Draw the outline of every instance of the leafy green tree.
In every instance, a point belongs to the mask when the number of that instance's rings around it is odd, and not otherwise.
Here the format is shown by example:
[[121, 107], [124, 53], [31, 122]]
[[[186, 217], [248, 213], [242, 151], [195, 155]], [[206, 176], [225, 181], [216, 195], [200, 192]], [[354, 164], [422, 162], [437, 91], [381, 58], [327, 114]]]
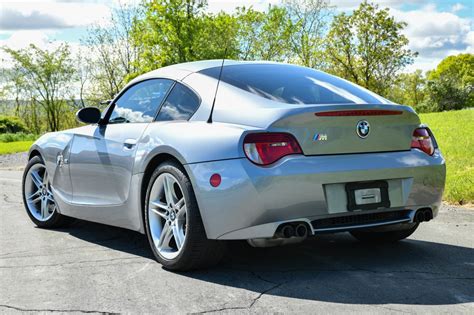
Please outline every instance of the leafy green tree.
[[215, 59], [220, 59], [224, 58], [233, 59], [237, 59], [240, 49], [237, 35], [239, 27], [238, 20], [233, 16], [223, 12], [218, 13], [220, 14], [212, 15], [203, 15], [200, 21], [199, 31], [196, 36], [197, 39], [194, 44], [194, 55], [191, 56], [192, 60]]
[[239, 27], [238, 34], [238, 39], [240, 50], [238, 58], [242, 60], [260, 60], [283, 61], [289, 60], [292, 54], [291, 47], [289, 44], [294, 28], [287, 10], [283, 7], [275, 6], [270, 5], [266, 13], [255, 11], [252, 7], [248, 8], [243, 7], [238, 9], [234, 16], [237, 19]]
[[155, 0], [144, 3], [145, 18], [135, 21], [132, 35], [135, 45], [139, 46], [143, 48], [140, 55], [141, 72], [145, 72], [169, 65], [189, 61], [196, 60], [196, 45], [203, 21], [204, 11], [208, 2], [193, 0]]
[[398, 103], [402, 104], [409, 105], [416, 108], [420, 106], [423, 102], [425, 98], [426, 94], [426, 86], [427, 82], [426, 78], [421, 70], [417, 70], [412, 73], [403, 73], [399, 75], [396, 81], [388, 93], [388, 97], [392, 100]]
[[265, 18], [262, 27], [262, 32], [260, 35], [258, 48], [258, 53], [255, 59], [259, 59], [275, 61], [284, 61], [289, 59], [291, 55], [291, 51], [288, 46], [294, 29], [294, 27], [285, 8], [276, 6], [270, 6], [268, 12], [265, 14]]
[[283, 4], [286, 9], [293, 24], [292, 32], [290, 37], [293, 54], [297, 57], [296, 62], [307, 67], [316, 68], [321, 68], [325, 60], [324, 55], [324, 41], [327, 30], [327, 26], [333, 12], [333, 7], [331, 7], [328, 0], [284, 0]]
[[68, 97], [74, 73], [74, 68], [68, 45], [63, 44], [51, 51], [41, 49], [34, 45], [30, 45], [28, 48], [16, 50], [8, 48], [3, 48], [12, 58], [14, 62], [14, 72], [22, 76], [24, 83], [28, 88], [35, 102], [39, 104], [45, 112], [48, 130], [55, 131], [59, 130], [62, 126], [63, 115], [68, 111], [67, 106], [65, 101]]
[[450, 56], [441, 61], [435, 70], [428, 72], [428, 85], [429, 101], [434, 109], [439, 111], [450, 110], [474, 107], [474, 54], [460, 54], [456, 56]]
[[385, 95], [396, 79], [397, 73], [407, 65], [412, 63], [417, 54], [407, 48], [408, 38], [402, 34], [402, 30], [406, 27], [406, 23], [396, 21], [389, 13], [389, 9], [379, 9], [378, 5], [365, 1], [350, 15], [342, 13], [334, 17], [326, 42], [326, 54], [328, 58], [329, 66], [328, 71], [332, 72], [378, 93]]
[[215, 14], [206, 13], [207, 1], [183, 0], [156, 0], [145, 3], [145, 19], [135, 21], [133, 33], [134, 43], [141, 46], [142, 50], [140, 57], [140, 74], [160, 67], [178, 63], [198, 60], [227, 58], [231, 59], [258, 60], [262, 59], [279, 61], [287, 60], [291, 51], [288, 46], [293, 25], [285, 8], [271, 5], [266, 13], [256, 11], [251, 8], [240, 8], [232, 15], [222, 12]]

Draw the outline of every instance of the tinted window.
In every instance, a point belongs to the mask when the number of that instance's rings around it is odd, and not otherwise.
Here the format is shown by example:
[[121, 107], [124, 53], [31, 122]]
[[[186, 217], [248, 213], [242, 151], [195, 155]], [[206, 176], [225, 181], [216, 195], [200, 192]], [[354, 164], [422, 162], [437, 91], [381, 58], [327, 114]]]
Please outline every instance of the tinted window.
[[171, 80], [159, 79], [154, 79], [141, 82], [129, 88], [116, 102], [112, 113], [109, 120], [109, 123], [117, 123], [130, 122], [134, 123], [143, 122], [152, 122], [159, 107], [173, 83]]
[[200, 105], [200, 100], [198, 96], [188, 88], [181, 84], [177, 83], [172, 90], [168, 96], [159, 113], [156, 120], [158, 121], [179, 120], [188, 120], [194, 113]]
[[[389, 101], [378, 95], [349, 82], [316, 70], [308, 68], [283, 64], [242, 64], [234, 65], [224, 66], [222, 74], [222, 81], [249, 92], [265, 98], [280, 102], [292, 104], [365, 104], [389, 103]], [[218, 79], [219, 75], [220, 67], [205, 69], [200, 72], [204, 74]]]

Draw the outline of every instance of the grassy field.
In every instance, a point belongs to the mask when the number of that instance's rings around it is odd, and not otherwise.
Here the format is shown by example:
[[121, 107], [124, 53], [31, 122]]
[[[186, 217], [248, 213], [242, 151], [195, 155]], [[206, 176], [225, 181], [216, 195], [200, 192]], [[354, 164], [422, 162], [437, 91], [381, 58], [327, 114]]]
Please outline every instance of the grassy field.
[[32, 145], [33, 141], [18, 141], [14, 142], [0, 142], [0, 154], [8, 154], [27, 151], [30, 147]]
[[435, 136], [443, 154], [446, 160], [447, 168], [447, 179], [446, 190], [444, 196], [444, 200], [450, 203], [461, 204], [474, 203], [474, 110], [461, 110], [459, 111], [454, 111], [438, 113], [421, 114], [420, 117], [423, 123], [428, 124]]

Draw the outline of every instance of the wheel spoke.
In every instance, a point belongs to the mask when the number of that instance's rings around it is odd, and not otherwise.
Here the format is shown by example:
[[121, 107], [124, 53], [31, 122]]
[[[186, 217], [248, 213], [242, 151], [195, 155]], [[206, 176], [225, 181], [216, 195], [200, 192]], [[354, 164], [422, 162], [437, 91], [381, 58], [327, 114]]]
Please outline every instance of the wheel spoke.
[[168, 209], [167, 205], [157, 200], [158, 201], [150, 201], [150, 211], [158, 215], [166, 220], [167, 216], [166, 217], [166, 212]]
[[169, 222], [166, 222], [163, 227], [158, 244], [158, 248], [162, 249], [171, 247], [169, 245], [169, 244], [173, 235], [172, 229]]
[[45, 198], [43, 199], [41, 199], [41, 216], [43, 219], [47, 217], [48, 216], [48, 212], [47, 199]]
[[28, 199], [26, 200], [32, 203], [35, 203], [39, 201], [41, 197], [41, 191], [39, 190], [37, 190], [25, 199]]
[[171, 178], [172, 177], [166, 176], [164, 178], [164, 189], [166, 201], [168, 205], [172, 205], [174, 204], [173, 191], [173, 184], [174, 184]]
[[185, 222], [186, 210], [186, 209], [187, 208], [183, 207], [178, 211], [177, 216], [178, 223], [179, 222]]
[[53, 196], [51, 192], [48, 191], [47, 196], [46, 194], [46, 199], [52, 203], [56, 204], [55, 203], [55, 201]]
[[177, 247], [178, 251], [181, 248], [184, 242], [184, 235], [182, 235], [179, 228], [177, 224], [173, 224], [172, 228], [173, 234]]
[[165, 213], [160, 211], [159, 209], [155, 209], [150, 207], [150, 209], [151, 211], [164, 219], [168, 218], [167, 217]]
[[156, 209], [157, 208], [164, 210], [168, 210], [168, 209], [167, 205], [159, 201], [150, 201], [150, 208]]
[[48, 175], [46, 169], [45, 170], [43, 175], [43, 179], [42, 182], [44, 186], [45, 184], [45, 187], [48, 183]]
[[181, 210], [184, 205], [185, 201], [183, 196], [177, 203], [176, 201], [175, 208]]
[[37, 171], [32, 171], [30, 175], [33, 183], [39, 189], [41, 189], [43, 180], [41, 178]]

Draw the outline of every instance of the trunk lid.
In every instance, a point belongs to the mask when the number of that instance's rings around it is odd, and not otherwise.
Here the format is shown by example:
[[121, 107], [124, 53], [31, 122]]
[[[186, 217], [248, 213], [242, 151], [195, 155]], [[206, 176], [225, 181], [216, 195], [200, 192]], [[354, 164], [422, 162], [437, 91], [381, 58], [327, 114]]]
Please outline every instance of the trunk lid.
[[288, 111], [268, 127], [270, 131], [289, 132], [296, 137], [305, 155], [316, 155], [339, 154], [399, 151], [410, 150], [413, 131], [420, 125], [420, 121], [414, 110], [407, 106], [397, 105], [323, 105], [299, 107]]

